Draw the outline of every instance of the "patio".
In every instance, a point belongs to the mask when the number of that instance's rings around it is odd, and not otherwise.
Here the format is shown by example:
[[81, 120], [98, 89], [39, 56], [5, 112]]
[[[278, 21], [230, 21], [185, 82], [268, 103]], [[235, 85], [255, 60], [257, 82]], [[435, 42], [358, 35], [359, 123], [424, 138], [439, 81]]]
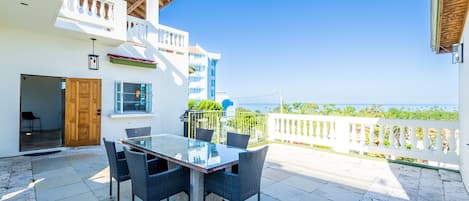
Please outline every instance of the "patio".
[[[469, 200], [459, 174], [450, 171], [425, 169], [411, 166], [389, 163], [384, 160], [348, 156], [281, 144], [271, 144], [263, 171], [261, 200], [428, 200]], [[65, 150], [59, 153], [49, 155], [32, 157], [17, 157], [0, 159], [0, 196], [2, 200], [109, 200], [109, 175], [104, 147], [88, 147]], [[130, 182], [124, 182], [121, 186], [121, 200], [130, 200]], [[186, 199], [185, 194], [176, 198]], [[215, 196], [209, 196], [211, 200], [217, 200]], [[113, 193], [117, 192], [114, 187]]]

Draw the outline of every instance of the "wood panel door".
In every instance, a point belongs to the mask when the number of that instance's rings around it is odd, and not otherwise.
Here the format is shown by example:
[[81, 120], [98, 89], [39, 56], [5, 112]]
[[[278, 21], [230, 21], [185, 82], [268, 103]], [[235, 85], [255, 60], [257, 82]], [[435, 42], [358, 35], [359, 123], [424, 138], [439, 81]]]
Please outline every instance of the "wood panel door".
[[65, 112], [65, 146], [77, 146], [98, 145], [100, 144], [101, 120], [101, 80], [97, 79], [84, 79], [71, 78], [66, 79]]

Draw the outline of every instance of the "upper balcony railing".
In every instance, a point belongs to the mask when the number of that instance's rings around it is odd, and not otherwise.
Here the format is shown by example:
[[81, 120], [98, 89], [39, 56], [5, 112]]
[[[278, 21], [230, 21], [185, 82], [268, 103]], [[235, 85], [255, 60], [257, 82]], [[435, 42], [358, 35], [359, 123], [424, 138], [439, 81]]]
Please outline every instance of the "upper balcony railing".
[[64, 0], [58, 16], [58, 24], [56, 21], [56, 26], [80, 32], [84, 32], [93, 35], [120, 40], [122, 42], [126, 41], [141, 45], [145, 45], [150, 44], [163, 51], [184, 54], [188, 52], [188, 33], [183, 31], [162, 25], [152, 25], [149, 21], [127, 15], [126, 10], [126, 2], [122, 0]]
[[[156, 43], [156, 47], [164, 51], [180, 53], [186, 53], [188, 50], [188, 33], [183, 31], [162, 25], [158, 25], [154, 27], [147, 21], [142, 19], [130, 16], [127, 16], [127, 41], [139, 44], [152, 43]], [[157, 35], [155, 41], [150, 40], [149, 34]]]
[[158, 25], [157, 29], [158, 35], [158, 47], [163, 50], [170, 51], [174, 51], [178, 52], [185, 53], [188, 51], [189, 41], [189, 35], [187, 32], [183, 31], [177, 29], [162, 25]]
[[56, 24], [59, 27], [80, 32], [84, 32], [92, 35], [110, 38], [122, 41], [126, 39], [124, 38], [125, 34], [125, 19], [122, 18], [126, 16], [126, 2], [122, 0], [63, 0], [62, 6], [60, 10]]

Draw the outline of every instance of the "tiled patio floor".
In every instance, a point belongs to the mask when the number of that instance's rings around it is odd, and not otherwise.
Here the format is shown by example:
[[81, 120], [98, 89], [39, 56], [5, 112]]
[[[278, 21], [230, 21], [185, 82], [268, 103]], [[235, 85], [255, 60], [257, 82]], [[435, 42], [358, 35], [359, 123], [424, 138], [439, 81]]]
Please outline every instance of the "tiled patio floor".
[[[439, 171], [389, 163], [382, 161], [358, 158], [307, 149], [287, 145], [271, 144], [269, 150], [262, 180], [262, 193], [261, 200], [290, 200], [295, 201], [318, 200], [384, 200], [388, 201], [401, 200], [452, 200], [456, 201], [469, 200], [459, 174], [446, 171]], [[34, 157], [19, 157], [0, 159], [0, 200], [36, 200], [40, 201], [51, 200], [110, 200], [108, 193], [109, 176], [105, 152], [102, 147], [93, 147], [89, 148], [71, 149], [56, 154]], [[121, 187], [121, 200], [130, 200], [130, 182], [124, 182]], [[170, 200], [187, 199], [183, 194]], [[207, 200], [220, 200], [213, 195]], [[256, 200], [254, 196], [251, 200]]]

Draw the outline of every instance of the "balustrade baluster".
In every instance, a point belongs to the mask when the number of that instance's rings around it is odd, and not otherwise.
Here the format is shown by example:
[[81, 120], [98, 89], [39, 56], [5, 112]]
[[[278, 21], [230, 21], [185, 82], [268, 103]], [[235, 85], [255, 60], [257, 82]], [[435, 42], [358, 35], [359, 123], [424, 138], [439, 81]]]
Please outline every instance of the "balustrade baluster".
[[390, 144], [389, 148], [395, 148], [395, 140], [394, 127], [395, 126], [391, 125], [389, 127], [389, 140]]
[[83, 0], [82, 9], [84, 14], [88, 14], [89, 10], [89, 5], [87, 0]]
[[307, 135], [307, 130], [308, 132], [307, 127], [307, 121], [303, 119], [303, 124], [302, 133], [302, 137], [306, 137]]
[[324, 121], [323, 120], [323, 124], [322, 131], [323, 139], [328, 140], [328, 136], [327, 127], [328, 122]]
[[383, 147], [385, 146], [384, 142], [385, 136], [385, 125], [379, 125], [379, 147]]
[[424, 128], [422, 128], [423, 134], [423, 146], [424, 146], [423, 150], [425, 151], [429, 149], [430, 148], [430, 144], [429, 137], [428, 129]]
[[447, 136], [449, 143], [448, 141], [449, 146], [448, 149], [448, 153], [456, 153], [456, 148], [457, 144], [456, 146], [455, 130], [447, 129]]
[[97, 0], [92, 0], [91, 11], [91, 16], [95, 17], [96, 15], [97, 17]]
[[375, 125], [371, 124], [369, 126], [369, 144], [367, 145], [372, 146], [374, 146], [375, 133], [374, 132], [374, 126]]
[[319, 140], [320, 136], [320, 122], [319, 121], [315, 121], [316, 126], [315, 129], [315, 138], [318, 138]]
[[100, 6], [99, 15], [102, 20], [105, 20], [105, 3], [104, 5], [105, 0], [100, 0]]
[[352, 123], [351, 126], [351, 138], [350, 136], [351, 142], [352, 144], [356, 144], [357, 142], [357, 138], [356, 127], [355, 123]]
[[71, 12], [72, 10], [72, 12], [76, 12], [80, 10], [78, 9], [82, 6], [78, 3], [80, 3], [80, 0], [71, 0], [73, 1], [72, 6]]
[[443, 146], [441, 129], [439, 128], [434, 129], [436, 130], [435, 135], [436, 133], [436, 148], [437, 152], [439, 152], [443, 151]]
[[406, 135], [405, 126], [400, 126], [399, 129], [400, 129], [399, 140], [399, 145], [401, 149], [405, 149], [407, 148], [406, 146], [407, 142], [406, 144], [406, 138], [405, 133]]
[[360, 145], [364, 145], [365, 144], [366, 136], [365, 129], [365, 125], [362, 123], [360, 127]]
[[409, 127], [410, 131], [411, 145], [412, 145], [411, 150], [417, 150], [417, 143], [416, 128], [414, 127]]

